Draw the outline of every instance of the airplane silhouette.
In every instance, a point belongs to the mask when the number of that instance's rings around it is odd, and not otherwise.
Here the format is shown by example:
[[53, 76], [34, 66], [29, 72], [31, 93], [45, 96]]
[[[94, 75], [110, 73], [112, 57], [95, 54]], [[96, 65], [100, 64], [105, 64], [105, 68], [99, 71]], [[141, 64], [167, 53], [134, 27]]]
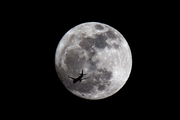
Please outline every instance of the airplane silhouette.
[[[80, 82], [85, 79], [88, 79], [86, 78], [81, 78], [85, 75], [87, 74], [83, 74], [83, 69], [82, 72], [79, 77], [75, 78], [74, 78], [67, 76], [73, 80], [73, 83], [76, 83], [77, 81], [81, 81]], [[88, 76], [88, 78], [89, 78], [89, 77]]]

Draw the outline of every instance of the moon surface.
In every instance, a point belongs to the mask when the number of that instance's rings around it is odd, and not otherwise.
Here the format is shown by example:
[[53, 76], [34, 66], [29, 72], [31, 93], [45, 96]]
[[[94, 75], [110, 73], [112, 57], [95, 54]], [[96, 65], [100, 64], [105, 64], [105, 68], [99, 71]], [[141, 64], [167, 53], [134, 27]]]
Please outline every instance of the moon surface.
[[[63, 84], [70, 92], [79, 97], [86, 99], [94, 100], [103, 99], [108, 97], [114, 94], [121, 89], [126, 82], [130, 74], [132, 66], [132, 58], [131, 51], [127, 42], [120, 32], [110, 26], [103, 23], [95, 22], [87, 22], [78, 25], [69, 30], [62, 38], [59, 43], [56, 50], [55, 57], [55, 65], [56, 71], [60, 80]], [[82, 82], [73, 83], [73, 80], [68, 77], [69, 76], [76, 78], [78, 77], [82, 70], [83, 69], [84, 74], [88, 74], [82, 78], [90, 77], [81, 81]]]

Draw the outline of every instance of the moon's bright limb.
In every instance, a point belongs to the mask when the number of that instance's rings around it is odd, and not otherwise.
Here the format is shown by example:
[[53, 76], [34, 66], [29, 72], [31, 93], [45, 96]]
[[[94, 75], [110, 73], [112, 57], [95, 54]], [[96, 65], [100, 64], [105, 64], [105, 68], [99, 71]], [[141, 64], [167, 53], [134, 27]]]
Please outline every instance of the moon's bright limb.
[[[74, 94], [82, 98], [95, 100], [96, 99], [102, 99], [110, 96], [120, 90], [127, 80], [130, 74], [132, 65], [132, 59], [131, 52], [129, 46], [127, 42], [120, 32], [113, 28], [108, 25], [102, 23], [96, 22], [88, 22], [76, 26], [68, 31], [62, 38], [57, 47], [55, 57], [55, 65], [57, 73], [61, 81], [68, 90]], [[74, 77], [74, 78], [78, 77], [83, 68], [85, 75], [90, 78], [74, 84], [70, 78], [68, 78], [68, 75]]]

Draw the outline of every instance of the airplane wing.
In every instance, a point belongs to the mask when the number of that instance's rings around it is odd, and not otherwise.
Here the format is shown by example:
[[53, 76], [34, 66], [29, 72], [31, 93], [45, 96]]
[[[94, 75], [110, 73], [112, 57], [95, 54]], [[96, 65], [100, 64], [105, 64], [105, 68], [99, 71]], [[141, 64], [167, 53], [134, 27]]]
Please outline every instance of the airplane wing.
[[68, 77], [74, 80], [77, 78], [73, 78], [69, 76]]

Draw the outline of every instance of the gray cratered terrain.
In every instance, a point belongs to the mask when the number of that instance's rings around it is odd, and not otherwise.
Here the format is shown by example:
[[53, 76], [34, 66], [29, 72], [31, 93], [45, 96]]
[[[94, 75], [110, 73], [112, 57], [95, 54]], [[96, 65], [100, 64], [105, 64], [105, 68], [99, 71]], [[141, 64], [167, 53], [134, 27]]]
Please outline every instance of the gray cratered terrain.
[[[78, 96], [82, 98], [95, 100], [96, 99], [102, 99], [110, 96], [117, 92], [124, 85], [128, 78], [130, 74], [132, 65], [132, 61], [131, 52], [128, 44], [124, 37], [116, 30], [108, 25], [96, 22], [88, 22], [76, 26], [68, 31], [62, 38], [57, 47], [55, 57], [55, 64], [56, 70], [60, 80], [69, 91]], [[90, 77], [81, 81], [82, 82], [73, 83], [73, 80], [68, 77], [69, 76], [76, 78], [78, 77], [82, 70], [82, 68], [85, 75], [84, 77]]]

